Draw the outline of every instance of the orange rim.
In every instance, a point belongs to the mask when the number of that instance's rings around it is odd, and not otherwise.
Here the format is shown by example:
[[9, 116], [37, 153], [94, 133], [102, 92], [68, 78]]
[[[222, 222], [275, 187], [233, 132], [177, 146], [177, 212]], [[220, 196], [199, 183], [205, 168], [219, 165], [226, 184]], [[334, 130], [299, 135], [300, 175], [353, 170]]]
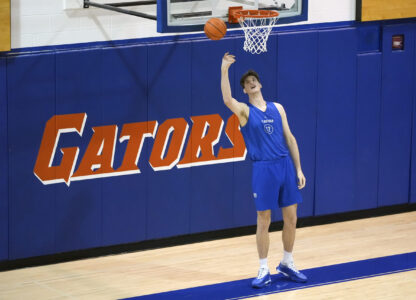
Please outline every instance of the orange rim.
[[280, 14], [276, 11], [270, 10], [240, 10], [233, 13], [236, 18], [272, 18], [280, 16], [278, 15]]

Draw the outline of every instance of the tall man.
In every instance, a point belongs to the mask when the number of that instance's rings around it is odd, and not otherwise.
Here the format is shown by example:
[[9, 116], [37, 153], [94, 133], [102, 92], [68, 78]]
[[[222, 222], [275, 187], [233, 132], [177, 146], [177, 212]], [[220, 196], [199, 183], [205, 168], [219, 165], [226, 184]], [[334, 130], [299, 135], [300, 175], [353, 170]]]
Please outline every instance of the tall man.
[[271, 283], [271, 279], [267, 261], [269, 246], [269, 228], [271, 220], [271, 210], [280, 207], [282, 211], [284, 225], [282, 235], [284, 251], [283, 258], [276, 270], [294, 281], [303, 282], [307, 280], [306, 276], [296, 269], [292, 254], [295, 238], [297, 215], [297, 204], [303, 201], [299, 190], [305, 186], [306, 180], [301, 168], [298, 146], [295, 138], [290, 131], [284, 108], [281, 104], [274, 102], [268, 102], [264, 100], [261, 91], [262, 86], [257, 73], [251, 70], [244, 74], [240, 81], [244, 93], [248, 95], [249, 100], [248, 104], [238, 101], [232, 97], [228, 72], [229, 68], [235, 61], [235, 57], [226, 52], [222, 60], [221, 73], [221, 88], [225, 105], [238, 117], [241, 129], [250, 158], [253, 162], [252, 187], [257, 213], [257, 229], [256, 236], [257, 248], [260, 261], [260, 268], [257, 276], [252, 282], [253, 287], [260, 288]]

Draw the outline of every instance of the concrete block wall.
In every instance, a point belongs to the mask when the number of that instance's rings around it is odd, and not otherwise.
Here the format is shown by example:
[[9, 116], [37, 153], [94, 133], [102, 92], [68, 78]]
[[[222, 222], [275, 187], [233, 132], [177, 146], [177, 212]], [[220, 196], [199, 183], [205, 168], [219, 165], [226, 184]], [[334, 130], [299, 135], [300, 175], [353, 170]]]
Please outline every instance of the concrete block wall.
[[[132, 39], [154, 37], [163, 35], [156, 32], [156, 21], [136, 17], [96, 8], [83, 9], [83, 0], [13, 0], [11, 4], [12, 26], [12, 49], [31, 47], [58, 45], [102, 41]], [[309, 6], [308, 21], [294, 24], [306, 24], [345, 21], [355, 20], [355, 0], [309, 0]], [[129, 8], [156, 15], [156, 5], [134, 7]], [[103, 3], [126, 2], [125, 0], [96, 0], [96, 2]]]

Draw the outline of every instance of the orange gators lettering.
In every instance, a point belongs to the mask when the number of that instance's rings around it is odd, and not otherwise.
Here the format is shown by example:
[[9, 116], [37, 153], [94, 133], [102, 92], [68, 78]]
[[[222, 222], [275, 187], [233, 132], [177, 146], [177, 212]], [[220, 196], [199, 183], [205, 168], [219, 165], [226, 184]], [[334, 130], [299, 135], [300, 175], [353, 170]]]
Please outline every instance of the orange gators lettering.
[[246, 149], [243, 137], [240, 131], [239, 122], [237, 116], [233, 114], [229, 117], [225, 131], [229, 140], [234, 146], [230, 148], [226, 148], [220, 147], [217, 158], [215, 157], [213, 148], [219, 141], [224, 122], [218, 114], [211, 115], [207, 115], [192, 117], [193, 125], [190, 138], [183, 159], [177, 164], [177, 168], [180, 168], [196, 166], [231, 162], [244, 160], [246, 156]]
[[70, 177], [72, 176], [79, 151], [79, 147], [64, 148], [60, 149], [63, 155], [59, 166], [52, 166], [57, 146], [61, 133], [76, 132], [81, 136], [83, 131], [87, 115], [86, 113], [80, 113], [78, 114], [56, 115], [47, 121], [34, 169], [34, 173], [43, 184], [51, 184], [60, 182], [64, 182], [69, 186]]
[[176, 167], [181, 168], [215, 163], [216, 157], [215, 158], [213, 147], [218, 143], [224, 123], [221, 117], [217, 114], [213, 114], [211, 115], [204, 115], [191, 117], [193, 124], [190, 138], [183, 158]]
[[245, 160], [246, 155], [247, 151], [245, 144], [244, 139], [241, 133], [240, 128], [238, 117], [234, 114], [232, 114], [227, 121], [227, 125], [225, 129], [225, 132], [228, 138], [233, 145], [233, 148], [224, 148], [220, 147], [217, 159], [222, 162], [238, 161]]
[[156, 121], [151, 121], [149, 122], [142, 122], [125, 124], [122, 129], [120, 139], [120, 143], [128, 140], [127, 146], [121, 166], [117, 170], [118, 173], [128, 174], [141, 173], [137, 165], [140, 156], [144, 141], [145, 137], [150, 137], [154, 138], [158, 124]]
[[156, 171], [164, 170], [168, 170], [174, 167], [179, 160], [181, 155], [184, 144], [189, 126], [185, 119], [181, 118], [174, 119], [168, 119], [159, 127], [153, 147], [149, 162], [152, 168]]
[[117, 134], [117, 125], [108, 125], [110, 126], [93, 127], [92, 129], [94, 133], [85, 152], [77, 171], [73, 174], [72, 180], [89, 179], [93, 177], [104, 177], [103, 174], [111, 173], [114, 172], [113, 164], [115, 149], [115, 145]]
[[118, 125], [112, 125], [93, 127], [93, 134], [76, 172], [74, 173], [79, 151], [79, 147], [62, 148], [61, 151], [63, 155], [59, 165], [52, 166], [61, 133], [77, 132], [81, 137], [83, 132], [87, 116], [86, 112], [81, 114], [56, 115], [47, 121], [34, 169], [34, 173], [43, 184], [65, 182], [69, 187], [70, 181], [141, 173], [138, 165], [143, 145], [146, 137], [151, 137], [155, 139], [149, 161], [150, 166], [156, 171], [172, 169], [175, 165], [179, 168], [244, 160], [247, 152], [240, 129], [238, 119], [235, 115], [229, 117], [225, 130], [226, 135], [233, 146], [229, 148], [220, 147], [216, 158], [213, 147], [219, 142], [225, 121], [217, 114], [190, 117], [193, 124], [188, 143], [183, 158], [179, 161], [183, 151], [189, 128], [187, 121], [183, 118], [168, 119], [159, 126], [157, 121], [141, 122], [124, 124], [119, 139], [120, 144], [127, 141], [126, 149], [120, 167], [115, 170], [113, 165], [117, 142]]

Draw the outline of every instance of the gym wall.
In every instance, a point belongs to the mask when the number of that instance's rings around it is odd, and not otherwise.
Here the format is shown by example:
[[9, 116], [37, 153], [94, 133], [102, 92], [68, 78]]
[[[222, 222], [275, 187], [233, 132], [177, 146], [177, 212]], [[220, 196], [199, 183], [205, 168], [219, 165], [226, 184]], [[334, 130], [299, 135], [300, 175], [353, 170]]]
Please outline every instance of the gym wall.
[[[53, 47], [16, 51], [3, 54], [0, 61], [0, 261], [12, 260], [91, 248], [130, 243], [256, 224], [256, 214], [251, 195], [251, 165], [243, 149], [237, 124], [223, 103], [219, 84], [221, 59], [226, 50], [238, 56], [230, 75], [234, 98], [247, 101], [238, 83], [241, 74], [252, 67], [260, 73], [265, 99], [282, 103], [286, 110], [291, 129], [298, 142], [302, 168], [308, 182], [302, 192], [304, 202], [299, 208], [299, 217], [318, 216], [416, 202], [416, 107], [415, 103], [416, 29], [415, 20], [407, 20], [396, 24], [343, 22], [330, 25], [319, 23], [279, 30], [270, 36], [267, 54], [255, 56], [242, 51], [243, 37], [237, 34], [213, 43], [202, 37], [180, 37], [175, 40], [155, 39], [142, 44], [139, 40], [124, 46], [113, 46], [107, 43], [75, 45], [57, 49]], [[404, 50], [392, 51], [392, 35], [404, 34]], [[122, 163], [136, 160], [138, 168], [127, 167]], [[272, 220], [281, 220], [281, 212], [275, 211]], [[203, 131], [209, 143], [200, 140]]]
[[[157, 37], [171, 35], [157, 33], [155, 21], [117, 13], [93, 7], [87, 9], [83, 9], [83, 0], [43, 0], [39, 1], [25, 0], [19, 0], [11, 2], [12, 20], [12, 48], [34, 47], [43, 46], [82, 43], [97, 41], [105, 41]], [[355, 0], [309, 0], [308, 9], [308, 21], [296, 24], [322, 23], [329, 22], [350, 21], [355, 19]], [[129, 9], [156, 15], [156, 5], [136, 7], [129, 7]], [[96, 0], [100, 3], [109, 3], [126, 2], [125, 0]], [[178, 36], [182, 34], [172, 34]]]

